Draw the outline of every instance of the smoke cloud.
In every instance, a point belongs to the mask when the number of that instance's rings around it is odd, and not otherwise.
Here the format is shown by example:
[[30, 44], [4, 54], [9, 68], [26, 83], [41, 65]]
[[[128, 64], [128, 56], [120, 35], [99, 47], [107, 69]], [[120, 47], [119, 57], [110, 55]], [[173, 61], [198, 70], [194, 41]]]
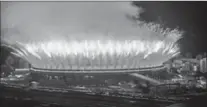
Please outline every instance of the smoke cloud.
[[[10, 40], [15, 40], [21, 42], [36, 41], [52, 39], [90, 39], [117, 39], [123, 40], [140, 39], [157, 39], [156, 35], [162, 35], [160, 34], [149, 30], [149, 29], [136, 25], [136, 23], [128, 19], [126, 16], [137, 16], [137, 13], [142, 12], [140, 8], [132, 6], [130, 2], [2, 2], [1, 28], [8, 28]], [[18, 33], [10, 33], [18, 30]]]

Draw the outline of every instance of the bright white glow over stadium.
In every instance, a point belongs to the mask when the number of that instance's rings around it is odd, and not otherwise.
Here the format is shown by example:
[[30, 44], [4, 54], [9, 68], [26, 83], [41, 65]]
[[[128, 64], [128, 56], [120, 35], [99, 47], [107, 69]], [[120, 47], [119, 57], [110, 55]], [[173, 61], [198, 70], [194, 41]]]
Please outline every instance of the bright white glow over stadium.
[[[11, 45], [19, 49], [18, 53], [35, 67], [39, 68], [58, 69], [99, 69], [114, 68], [112, 69], [121, 68], [133, 68], [157, 66], [161, 65], [161, 64], [179, 53], [179, 49], [177, 42], [182, 36], [182, 32], [176, 29], [163, 29], [159, 24], [149, 23], [145, 23], [138, 21], [132, 21], [128, 16], [133, 16], [138, 15], [137, 13], [141, 12], [141, 9], [134, 7], [128, 2], [89, 2], [85, 3], [81, 2], [30, 2], [24, 2], [14, 4], [16, 3], [6, 4], [12, 6], [5, 6], [6, 8], [2, 9], [2, 28], [12, 28], [7, 30], [8, 32], [3, 35], [2, 40]], [[17, 32], [13, 31], [17, 28]]]
[[163, 41], [141, 41], [137, 40], [127, 41], [121, 41], [107, 40], [105, 41], [95, 40], [73, 41], [59, 40], [53, 40], [53, 41], [33, 43], [27, 44], [22, 44], [22, 50], [26, 51], [26, 55], [22, 53], [23, 57], [26, 57], [29, 62], [33, 64], [37, 67], [44, 68], [57, 69], [57, 68], [61, 69], [66, 68], [64, 69], [81, 68], [133, 68], [146, 67], [157, 66], [162, 65], [163, 61], [167, 61], [171, 57], [179, 53], [179, 48], [175, 45], [171, 43], [166, 43]]

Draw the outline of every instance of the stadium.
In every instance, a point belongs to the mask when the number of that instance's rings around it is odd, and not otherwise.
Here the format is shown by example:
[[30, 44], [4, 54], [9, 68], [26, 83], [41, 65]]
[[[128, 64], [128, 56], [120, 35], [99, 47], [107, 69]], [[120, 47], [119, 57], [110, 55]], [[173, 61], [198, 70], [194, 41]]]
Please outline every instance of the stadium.
[[[6, 87], [20, 87], [24, 88], [30, 86], [31, 89], [39, 90], [38, 92], [34, 91], [32, 93], [36, 96], [35, 101], [40, 101], [41, 96], [34, 94], [45, 91], [48, 92], [76, 92], [87, 93], [86, 99], [92, 94], [94, 99], [99, 95], [107, 97], [112, 96], [117, 96], [111, 99], [119, 98], [135, 97], [134, 99], [147, 99], [151, 98], [161, 101], [160, 103], [165, 103], [166, 105], [185, 100], [188, 97], [174, 97], [177, 94], [191, 93], [184, 90], [173, 92], [183, 85], [188, 85], [188, 79], [185, 78], [186, 74], [170, 72], [172, 67], [170, 67], [173, 63], [177, 64], [175, 59], [172, 63], [171, 59], [175, 58], [179, 53], [179, 48], [174, 44], [164, 44], [164, 42], [156, 41], [152, 42], [140, 41], [117, 41], [107, 40], [105, 41], [71, 41], [73, 42], [59, 41], [30, 43], [26, 44], [16, 42], [16, 44], [10, 44], [6, 41], [3, 41], [1, 45], [1, 50], [4, 50], [3, 55], [8, 65], [13, 66], [12, 69], [1, 69], [3, 75], [1, 75], [1, 84], [7, 84]], [[200, 61], [182, 58], [176, 61], [178, 62], [182, 60], [195, 63]], [[57, 99], [51, 99], [46, 102], [51, 102], [64, 103], [62, 102], [57, 102]], [[73, 106], [78, 106], [79, 99], [76, 100]], [[183, 63], [177, 63], [178, 69]], [[8, 93], [5, 93], [5, 96], [12, 96]], [[57, 95], [55, 93], [51, 93], [52, 97]], [[120, 101], [122, 99], [116, 99], [116, 101]], [[46, 100], [47, 95], [43, 96]], [[3, 91], [7, 92], [7, 88]], [[172, 93], [168, 91], [172, 89]], [[22, 97], [24, 96], [18, 95], [16, 96]], [[109, 101], [105, 101], [105, 103]]]
[[[50, 52], [51, 56], [44, 51], [42, 52], [40, 48], [36, 53], [29, 48], [23, 50], [25, 45], [21, 45], [22, 47], [15, 45], [10, 45], [3, 43], [1, 47], [3, 51], [8, 52], [7, 55], [11, 56], [17, 62], [12, 65], [16, 68], [11, 74], [11, 72], [4, 76], [2, 80], [3, 84], [5, 83], [10, 84], [9, 87], [6, 85], [3, 91], [5, 96], [13, 96], [9, 94], [12, 90], [6, 88], [12, 87], [15, 89], [12, 89], [16, 94], [15, 87], [28, 87], [27, 84], [31, 84], [30, 86], [33, 90], [27, 94], [23, 96], [20, 94], [15, 96], [22, 98], [29, 97], [28, 95], [33, 95], [33, 100], [38, 102], [42, 98], [48, 103], [55, 102], [61, 104], [69, 105], [74, 104], [71, 106], [79, 106], [79, 102], [80, 98], [83, 98], [83, 93], [87, 93], [86, 99], [88, 99], [87, 102], [81, 102], [85, 105], [89, 104], [91, 106], [94, 102], [88, 103], [93, 100], [89, 100], [88, 98], [90, 97], [97, 100], [98, 95], [105, 96], [102, 98], [106, 98], [109, 100], [104, 100], [104, 102], [98, 102], [101, 104], [107, 104], [111, 106], [115, 103], [108, 103], [113, 100], [116, 101], [120, 101], [131, 96], [135, 97], [129, 101], [128, 103], [133, 99], [142, 100], [150, 98], [150, 101], [153, 101], [154, 97], [160, 104], [168, 105], [177, 102], [181, 101], [186, 100], [186, 98], [178, 97], [173, 97], [176, 93], [169, 93], [170, 88], [172, 90], [177, 87], [181, 85], [171, 82], [175, 79], [180, 80], [179, 74], [167, 72], [169, 67], [164, 63], [169, 62], [170, 58], [163, 59], [159, 58], [158, 62], [152, 60], [148, 57], [144, 57], [144, 55], [136, 55], [131, 54], [120, 53], [119, 58], [117, 55], [109, 54], [100, 58], [100, 56], [94, 58], [92, 52], [88, 55], [82, 56], [81, 57], [82, 53], [78, 52], [72, 57], [64, 56], [60, 53], [55, 50]], [[54, 98], [61, 98], [59, 97], [55, 97], [57, 92], [62, 93], [68, 92], [77, 93], [77, 99], [75, 100], [73, 96], [74, 101], [72, 104], [69, 100], [71, 95], [67, 95], [68, 102], [57, 102], [60, 101]], [[49, 91], [54, 93], [50, 93], [53, 99], [49, 98]], [[176, 94], [181, 94], [184, 92], [182, 90]], [[174, 58], [173, 53], [169, 57]], [[79, 91], [82, 97], [78, 96]], [[94, 53], [94, 56], [98, 54], [99, 53]], [[109, 98], [113, 96], [117, 96], [113, 98]], [[57, 53], [51, 53], [56, 51]], [[159, 53], [158, 55], [155, 57], [159, 57]], [[0, 71], [6, 71], [5, 69]], [[60, 47], [59, 52], [60, 52], [61, 48]], [[117, 61], [117, 59], [122, 61]], [[8, 92], [6, 91], [11, 90]]]
[[[140, 9], [134, 7], [129, 3], [114, 3], [110, 4], [90, 3], [48, 3], [40, 5], [37, 3], [32, 4], [28, 3], [20, 3], [13, 7], [5, 9], [2, 20], [4, 29], [2, 27], [1, 50], [1, 75], [0, 91], [4, 92], [0, 97], [3, 97], [23, 100], [28, 99], [33, 101], [63, 104], [73, 107], [78, 107], [82, 105], [93, 107], [101, 106], [102, 107], [115, 107], [118, 103], [122, 107], [130, 106], [131, 107], [142, 104], [158, 104], [157, 102], [167, 105], [183, 101], [190, 97], [184, 97], [192, 93], [191, 89], [195, 89], [199, 83], [199, 90], [203, 90], [204, 85], [203, 81], [194, 83], [196, 71], [189, 69], [188, 65], [197, 67], [199, 62], [197, 59], [179, 58], [180, 48], [178, 42], [184, 33], [178, 29], [163, 28], [162, 24], [152, 23], [146, 23], [139, 20], [135, 20]], [[29, 10], [33, 12], [26, 11], [22, 12], [22, 10]], [[205, 65], [204, 60], [201, 65]], [[83, 9], [78, 8], [83, 6]], [[102, 12], [105, 12], [103, 17]]]
[[[15, 57], [20, 60], [16, 66], [15, 73], [28, 72], [35, 73], [39, 75], [45, 75], [40, 77], [45, 77], [46, 74], [49, 79], [48, 75], [58, 76], [66, 78], [72, 78], [67, 84], [80, 84], [85, 81], [86, 84], [92, 85], [97, 84], [102, 85], [104, 84], [108, 86], [116, 84], [117, 85], [124, 81], [128, 83], [132, 82], [137, 79], [148, 81], [154, 85], [163, 83], [156, 79], [162, 76], [146, 77], [146, 76], [140, 74], [148, 74], [144, 72], [152, 72], [151, 74], [152, 76], [157, 72], [162, 71], [166, 71], [167, 67], [163, 63], [165, 62], [179, 53], [178, 47], [174, 47], [177, 45], [169, 44], [164, 44], [164, 42], [156, 41], [151, 42], [145, 41], [116, 41], [110, 40], [102, 41], [96, 40], [98, 41], [74, 41], [70, 42], [62, 41], [55, 41], [42, 43], [30, 44], [25, 44], [17, 43], [9, 46], [7, 42], [2, 42], [2, 48], [11, 51], [11, 55]], [[39, 78], [35, 81], [39, 81], [43, 78]], [[75, 80], [80, 80], [76, 83]], [[171, 78], [167, 78], [170, 79], [174, 76], [171, 75]], [[166, 78], [163, 75], [162, 78]], [[69, 79], [64, 79], [65, 81]]]

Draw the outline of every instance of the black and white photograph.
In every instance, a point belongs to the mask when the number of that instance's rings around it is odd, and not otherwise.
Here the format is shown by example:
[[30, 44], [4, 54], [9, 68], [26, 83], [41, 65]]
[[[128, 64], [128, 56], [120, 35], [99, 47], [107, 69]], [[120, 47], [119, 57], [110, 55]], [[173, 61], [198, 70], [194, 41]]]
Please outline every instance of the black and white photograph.
[[1, 35], [0, 39], [1, 43], [0, 56], [0, 107], [207, 107], [207, 1], [1, 1]]

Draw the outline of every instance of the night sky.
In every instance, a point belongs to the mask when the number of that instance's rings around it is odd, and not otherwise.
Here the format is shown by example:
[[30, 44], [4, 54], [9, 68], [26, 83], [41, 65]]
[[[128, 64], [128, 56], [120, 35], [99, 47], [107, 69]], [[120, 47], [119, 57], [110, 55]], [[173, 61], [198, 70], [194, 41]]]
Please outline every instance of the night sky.
[[180, 27], [178, 28], [186, 32], [183, 39], [180, 40], [181, 47], [181, 51], [182, 53], [191, 52], [194, 56], [197, 54], [204, 53], [202, 52], [207, 52], [207, 34], [206, 36], [207, 30], [207, 26], [206, 28], [207, 22], [207, 2], [183, 2], [185, 1], [175, 2], [170, 1], [166, 2], [147, 2], [141, 1], [143, 2], [136, 2], [135, 4], [145, 9], [145, 12], [142, 13], [140, 18], [145, 21], [149, 22], [152, 21], [152, 22], [165, 23], [165, 26], [172, 28]]

